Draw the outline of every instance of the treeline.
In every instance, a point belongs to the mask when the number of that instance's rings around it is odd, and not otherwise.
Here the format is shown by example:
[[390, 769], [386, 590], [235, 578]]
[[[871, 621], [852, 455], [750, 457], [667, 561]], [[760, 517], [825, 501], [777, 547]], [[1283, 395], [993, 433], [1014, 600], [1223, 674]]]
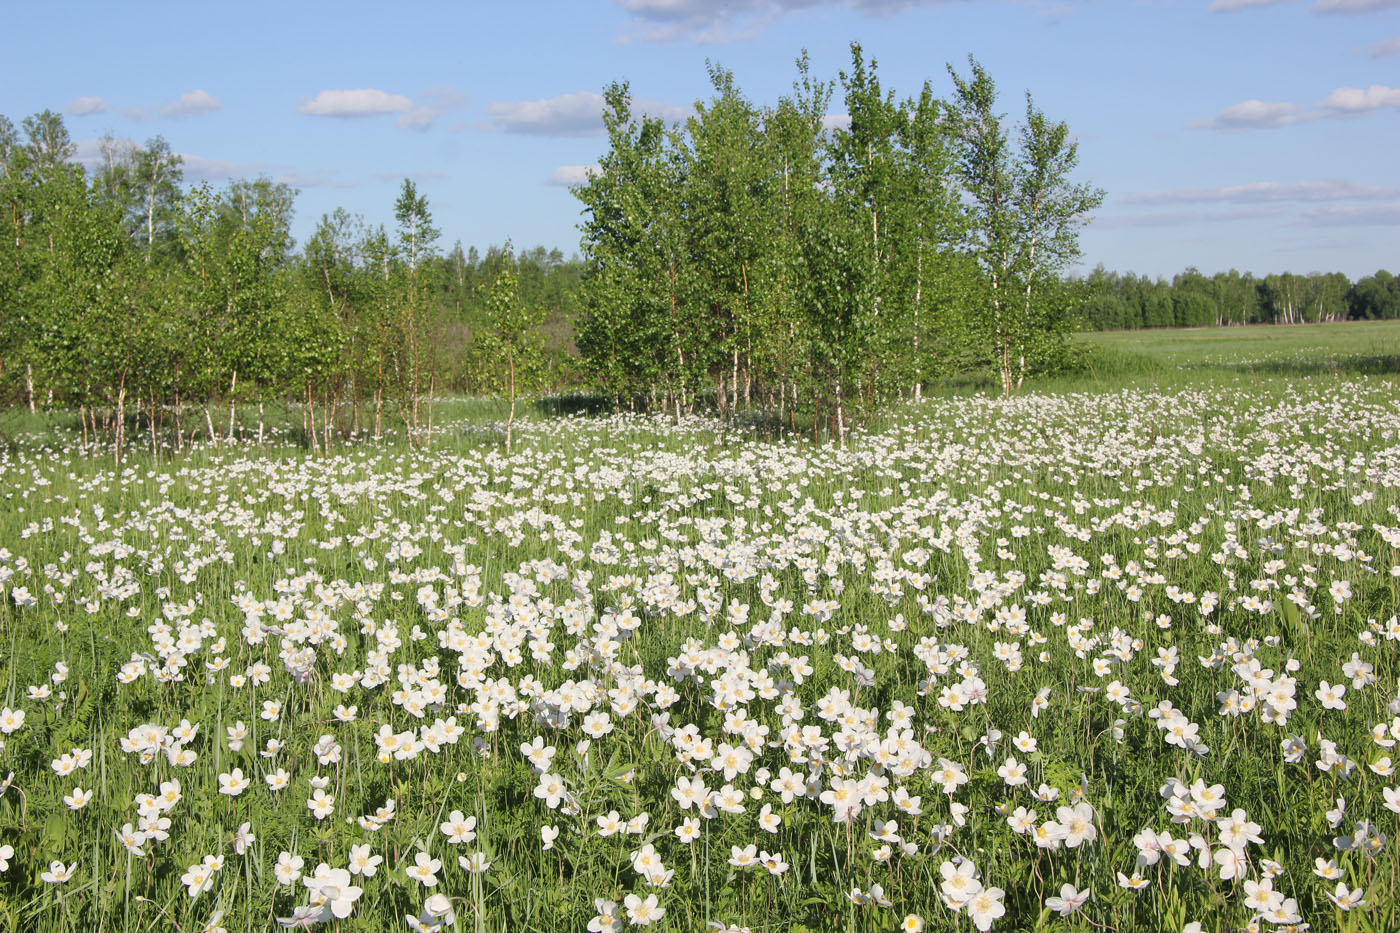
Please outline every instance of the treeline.
[[301, 402], [303, 441], [318, 451], [342, 435], [401, 424], [412, 443], [425, 443], [431, 432], [433, 396], [448, 391], [484, 391], [572, 379], [572, 333], [581, 263], [539, 248], [517, 255], [509, 247], [441, 253], [427, 199], [406, 179], [395, 205], [392, 231], [339, 209], [325, 216], [299, 252], [290, 233], [296, 191], [266, 178], [184, 187], [181, 159], [160, 136], [143, 146], [105, 138], [93, 172], [74, 161], [75, 147], [60, 115], [48, 111], [26, 118], [19, 129], [0, 116], [0, 404], [70, 408], [80, 415], [85, 436], [110, 442], [120, 460], [129, 424], [147, 428], [152, 446], [164, 439], [179, 448], [198, 430], [216, 444], [235, 433], [238, 408], [284, 399]]
[[[634, 111], [628, 86], [616, 83], [605, 90], [608, 148], [591, 178], [574, 189], [582, 204], [585, 262], [577, 342], [593, 384], [621, 398], [680, 413], [711, 402], [724, 414], [752, 404], [842, 437], [848, 424], [895, 395], [917, 395], [928, 381], [969, 369], [991, 369], [1007, 395], [1030, 373], [1059, 359], [1074, 316], [1060, 272], [1078, 258], [1078, 229], [1103, 194], [1073, 180], [1078, 150], [1065, 124], [1048, 119], [1027, 95], [1023, 119], [1013, 127], [998, 109], [995, 84], [974, 59], [966, 76], [949, 67], [953, 92], [942, 100], [927, 82], [915, 96], [901, 98], [881, 84], [875, 63], [853, 44], [850, 68], [832, 82], [813, 79], [804, 54], [791, 94], [764, 108], [744, 97], [730, 72], [711, 65], [713, 96], [679, 127]], [[829, 110], [843, 109], [849, 124], [834, 126]], [[839, 87], [842, 107], [828, 106]]]
[[1082, 294], [1077, 310], [1083, 327], [1089, 330], [1115, 330], [1164, 327], [1195, 327], [1269, 323], [1288, 324], [1400, 318], [1400, 279], [1383, 270], [1352, 283], [1343, 273], [1273, 274], [1258, 278], [1233, 270], [1208, 277], [1191, 267], [1171, 280], [1107, 272], [1100, 267], [1077, 284]]

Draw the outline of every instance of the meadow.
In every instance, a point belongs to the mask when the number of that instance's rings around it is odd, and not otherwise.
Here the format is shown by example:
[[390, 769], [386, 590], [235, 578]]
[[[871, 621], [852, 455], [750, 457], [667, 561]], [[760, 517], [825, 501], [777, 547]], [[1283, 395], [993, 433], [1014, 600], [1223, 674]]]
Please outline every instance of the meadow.
[[1064, 931], [1397, 930], [1400, 706], [1400, 406], [1395, 325], [1350, 325], [1096, 335], [1098, 371], [1003, 400], [947, 393], [903, 406], [838, 445], [769, 437], [750, 422], [619, 414], [525, 419], [509, 455], [480, 405], [443, 406], [430, 451], [365, 440], [316, 457], [294, 447], [240, 442], [152, 459], [137, 438], [120, 468], [59, 421], [13, 415], [0, 465], [0, 645], [5, 679], [0, 731], [0, 926], [43, 931], [443, 930]]

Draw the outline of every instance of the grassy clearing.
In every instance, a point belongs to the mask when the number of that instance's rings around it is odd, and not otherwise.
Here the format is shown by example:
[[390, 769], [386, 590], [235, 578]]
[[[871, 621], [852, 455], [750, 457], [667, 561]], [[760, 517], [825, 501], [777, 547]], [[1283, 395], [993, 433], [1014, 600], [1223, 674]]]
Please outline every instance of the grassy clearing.
[[1243, 327], [1162, 329], [1078, 334], [1077, 341], [1098, 351], [1104, 362], [1100, 368], [1109, 372], [1160, 374], [1174, 370], [1235, 372], [1289, 375], [1335, 374], [1340, 375], [1400, 373], [1400, 321], [1377, 321], [1282, 326], [1260, 325]]

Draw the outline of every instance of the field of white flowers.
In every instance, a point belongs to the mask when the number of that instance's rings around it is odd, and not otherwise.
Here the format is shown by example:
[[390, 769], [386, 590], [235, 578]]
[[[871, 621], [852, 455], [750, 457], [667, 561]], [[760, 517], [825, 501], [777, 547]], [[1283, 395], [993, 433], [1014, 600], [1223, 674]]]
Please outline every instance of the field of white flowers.
[[241, 446], [122, 468], [61, 443], [19, 445], [0, 459], [0, 648], [6, 680], [0, 724], [0, 926], [17, 930], [477, 930], [1359, 930], [1399, 929], [1400, 711], [1400, 400], [1390, 382], [1336, 379], [1104, 393], [926, 401], [841, 448], [766, 441], [712, 422], [623, 417], [527, 422], [512, 457], [447, 427], [429, 453], [367, 444], [320, 459]]

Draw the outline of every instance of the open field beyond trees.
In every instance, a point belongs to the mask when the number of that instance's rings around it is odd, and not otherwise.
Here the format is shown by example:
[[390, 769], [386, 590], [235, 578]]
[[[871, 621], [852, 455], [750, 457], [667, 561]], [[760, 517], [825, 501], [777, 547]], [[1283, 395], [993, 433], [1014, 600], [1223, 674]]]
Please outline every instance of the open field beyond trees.
[[832, 443], [776, 437], [758, 418], [524, 415], [507, 455], [494, 407], [441, 402], [431, 446], [363, 439], [311, 454], [278, 429], [153, 460], [138, 433], [122, 465], [60, 418], [15, 411], [0, 418], [0, 650], [5, 678], [0, 728], [0, 927], [19, 930], [265, 930], [275, 924], [345, 930], [1023, 930], [1396, 930], [1400, 704], [1400, 413], [1394, 324], [1091, 335], [1093, 374], [1005, 399], [938, 391]]

